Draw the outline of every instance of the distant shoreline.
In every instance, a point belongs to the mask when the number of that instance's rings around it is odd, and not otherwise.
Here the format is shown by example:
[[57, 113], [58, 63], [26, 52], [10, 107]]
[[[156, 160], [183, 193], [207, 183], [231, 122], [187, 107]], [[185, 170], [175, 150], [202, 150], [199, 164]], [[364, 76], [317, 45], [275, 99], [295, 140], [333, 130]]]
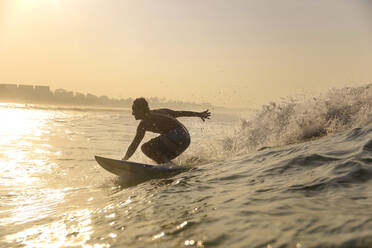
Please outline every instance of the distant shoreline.
[[[0, 103], [31, 104], [62, 106], [82, 107], [105, 108], [130, 108], [134, 99], [133, 98], [119, 99], [113, 99], [106, 96], [97, 96], [89, 93], [85, 94], [78, 92], [68, 91], [64, 89], [58, 89], [54, 91], [51, 91], [49, 86], [36, 85], [10, 84], [0, 84]], [[164, 98], [150, 97], [146, 98], [152, 108], [165, 107], [188, 109], [196, 109], [203, 108], [212, 109], [217, 108], [226, 109], [222, 107], [216, 107], [209, 103], [195, 103], [170, 100]]]

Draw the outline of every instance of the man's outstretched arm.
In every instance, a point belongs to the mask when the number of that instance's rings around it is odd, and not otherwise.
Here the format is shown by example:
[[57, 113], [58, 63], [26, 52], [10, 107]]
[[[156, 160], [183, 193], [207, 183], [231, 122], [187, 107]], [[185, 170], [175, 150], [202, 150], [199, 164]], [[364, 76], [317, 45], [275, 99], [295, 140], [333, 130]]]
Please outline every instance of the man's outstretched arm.
[[128, 160], [134, 153], [138, 147], [138, 146], [142, 140], [145, 134], [145, 131], [144, 124], [141, 122], [137, 128], [136, 136], [134, 138], [125, 155], [122, 159], [123, 160]]
[[211, 114], [209, 111], [210, 110], [206, 110], [202, 112], [185, 111], [175, 111], [176, 113], [176, 117], [198, 117], [205, 121], [205, 119], [209, 119], [209, 118]]
[[181, 117], [198, 117], [205, 121], [205, 119], [209, 119], [209, 118], [211, 114], [208, 109], [202, 112], [186, 111], [176, 111], [168, 109], [162, 109], [159, 111], [165, 112], [169, 115], [173, 116], [174, 118]]

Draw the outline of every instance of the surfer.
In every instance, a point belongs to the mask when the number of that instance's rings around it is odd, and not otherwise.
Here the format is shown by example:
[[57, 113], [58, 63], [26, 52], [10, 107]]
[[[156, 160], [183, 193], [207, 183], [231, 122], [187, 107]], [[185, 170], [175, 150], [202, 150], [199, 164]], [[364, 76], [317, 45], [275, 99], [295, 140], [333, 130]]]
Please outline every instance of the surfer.
[[204, 121], [209, 118], [211, 114], [208, 110], [202, 112], [184, 111], [176, 111], [169, 109], [158, 109], [150, 110], [148, 103], [144, 98], [138, 98], [134, 100], [132, 107], [132, 113], [136, 120], [141, 120], [137, 128], [136, 134], [125, 155], [122, 160], [128, 160], [136, 150], [144, 137], [146, 131], [148, 131], [161, 134], [159, 136], [150, 140], [142, 145], [141, 149], [144, 154], [159, 164], [169, 162], [178, 156], [187, 149], [190, 143], [190, 136], [184, 125], [175, 118], [180, 117], [199, 117]]

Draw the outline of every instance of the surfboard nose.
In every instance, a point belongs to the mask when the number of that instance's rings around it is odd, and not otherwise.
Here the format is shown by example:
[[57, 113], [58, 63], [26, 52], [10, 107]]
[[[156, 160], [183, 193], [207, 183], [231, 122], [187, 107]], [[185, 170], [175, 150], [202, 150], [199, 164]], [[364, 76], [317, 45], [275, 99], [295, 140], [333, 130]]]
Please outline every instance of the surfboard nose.
[[94, 157], [95, 159], [98, 163], [103, 160], [103, 157], [95, 155]]

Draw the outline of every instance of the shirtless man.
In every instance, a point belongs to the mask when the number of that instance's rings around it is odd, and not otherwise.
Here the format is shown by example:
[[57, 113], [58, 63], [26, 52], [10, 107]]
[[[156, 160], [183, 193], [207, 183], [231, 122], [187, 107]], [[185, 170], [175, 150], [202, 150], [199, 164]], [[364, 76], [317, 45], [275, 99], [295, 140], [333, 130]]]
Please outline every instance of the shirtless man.
[[168, 109], [158, 109], [150, 110], [147, 101], [143, 98], [138, 98], [134, 100], [132, 107], [132, 113], [136, 120], [141, 120], [137, 128], [137, 132], [124, 157], [123, 160], [128, 160], [134, 153], [144, 137], [146, 131], [148, 131], [161, 134], [157, 137], [152, 139], [141, 146], [141, 149], [144, 154], [159, 164], [169, 162], [178, 156], [187, 149], [190, 143], [190, 136], [183, 124], [176, 119], [178, 117], [200, 117], [203, 121], [210, 118], [210, 112], [207, 110], [202, 112], [182, 111], [176, 111]]

